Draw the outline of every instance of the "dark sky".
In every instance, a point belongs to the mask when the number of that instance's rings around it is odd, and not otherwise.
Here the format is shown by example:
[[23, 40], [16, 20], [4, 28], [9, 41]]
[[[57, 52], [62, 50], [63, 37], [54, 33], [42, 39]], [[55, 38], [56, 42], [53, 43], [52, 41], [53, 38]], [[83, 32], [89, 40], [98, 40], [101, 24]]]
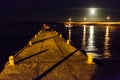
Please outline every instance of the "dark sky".
[[106, 16], [108, 15], [114, 17], [119, 16], [120, 8], [120, 1], [118, 0], [1, 0], [0, 3], [0, 21], [65, 21], [68, 17], [72, 17], [74, 21], [78, 21], [81, 20], [82, 17], [87, 16], [86, 14], [88, 13], [87, 10], [87, 9], [92, 7], [97, 8], [98, 12], [97, 18], [101, 18]]

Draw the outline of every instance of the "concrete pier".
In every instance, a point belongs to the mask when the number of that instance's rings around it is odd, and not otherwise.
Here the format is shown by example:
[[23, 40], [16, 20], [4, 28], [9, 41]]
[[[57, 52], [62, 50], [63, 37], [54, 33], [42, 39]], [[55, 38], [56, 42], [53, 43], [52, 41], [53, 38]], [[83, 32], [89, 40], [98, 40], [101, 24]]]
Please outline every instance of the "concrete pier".
[[15, 66], [9, 66], [9, 63], [6, 63], [4, 70], [0, 73], [0, 80], [90, 80], [93, 74], [96, 67], [96, 65], [94, 64], [90, 65], [86, 63], [87, 57], [81, 52], [77, 49], [71, 45], [66, 43], [66, 40], [65, 40], [57, 34], [55, 33], [57, 32], [47, 31], [41, 31], [37, 37], [38, 38], [34, 38], [34, 36], [31, 40], [32, 45], [30, 47], [29, 45], [27, 46], [14, 56], [15, 62]]

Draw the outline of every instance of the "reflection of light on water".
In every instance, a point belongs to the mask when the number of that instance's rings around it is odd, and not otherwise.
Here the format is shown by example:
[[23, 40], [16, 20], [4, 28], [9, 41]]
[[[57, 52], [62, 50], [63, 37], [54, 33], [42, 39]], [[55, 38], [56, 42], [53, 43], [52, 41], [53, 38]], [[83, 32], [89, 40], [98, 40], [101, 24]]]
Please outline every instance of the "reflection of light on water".
[[96, 57], [100, 56], [100, 55], [96, 53], [96, 50], [94, 42], [94, 26], [90, 26], [89, 31], [88, 43], [86, 51], [87, 51], [87, 55], [92, 53], [93, 55], [93, 57]]
[[90, 26], [90, 36], [93, 36], [94, 32], [94, 26]]
[[111, 57], [111, 55], [109, 51], [109, 39], [110, 41], [109, 34], [109, 26], [106, 26], [106, 28], [105, 38], [104, 47], [104, 54], [105, 58], [108, 58], [110, 55]]
[[[92, 53], [94, 58], [95, 57], [101, 56], [101, 55], [96, 53], [96, 49], [94, 41], [94, 34], [95, 36], [94, 31], [94, 26], [90, 26], [88, 27], [85, 25], [83, 27], [83, 32], [82, 45], [82, 49], [86, 51], [87, 55]], [[87, 29], [88, 28], [89, 28], [89, 32], [88, 39], [87, 38]]]
[[83, 32], [85, 35], [86, 31], [86, 25], [84, 25], [83, 29], [84, 27]]
[[84, 25], [83, 28], [83, 32], [82, 45], [82, 49], [85, 50], [86, 46], [86, 25]]
[[95, 51], [94, 40], [94, 26], [90, 26], [89, 32], [89, 36], [88, 41], [87, 51]]
[[71, 42], [71, 28], [69, 28], [69, 33], [68, 38]]

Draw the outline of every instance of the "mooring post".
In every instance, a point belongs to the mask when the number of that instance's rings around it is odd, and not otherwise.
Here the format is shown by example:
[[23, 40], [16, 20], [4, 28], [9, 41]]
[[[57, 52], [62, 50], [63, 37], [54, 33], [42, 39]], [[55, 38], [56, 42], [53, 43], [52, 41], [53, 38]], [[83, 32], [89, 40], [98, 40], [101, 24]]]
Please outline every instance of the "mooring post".
[[58, 35], [58, 32], [55, 33]]
[[14, 57], [13, 56], [9, 56], [9, 66], [15, 66], [14, 61]]
[[60, 37], [62, 37], [62, 34], [60, 34]]
[[94, 54], [90, 53], [89, 52], [87, 60], [87, 64], [94, 64], [93, 59], [93, 55]]
[[34, 38], [37, 38], [37, 35], [35, 34]]
[[67, 43], [68, 44], [70, 44], [70, 40], [68, 38]]
[[39, 31], [37, 35], [39, 36], [40, 32]]
[[32, 42], [30, 40], [28, 45], [31, 46], [32, 44]]

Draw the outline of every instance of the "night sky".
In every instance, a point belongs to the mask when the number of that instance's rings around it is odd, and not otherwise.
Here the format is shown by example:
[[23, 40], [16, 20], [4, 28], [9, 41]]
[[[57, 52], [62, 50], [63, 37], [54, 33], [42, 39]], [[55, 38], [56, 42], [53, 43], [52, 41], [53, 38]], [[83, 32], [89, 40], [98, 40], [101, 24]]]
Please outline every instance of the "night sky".
[[118, 18], [119, 21], [120, 13], [120, 1], [118, 0], [1, 0], [0, 3], [0, 20], [1, 22], [18, 21], [18, 22], [20, 21], [24, 22], [29, 21], [66, 21], [67, 19], [67, 18], [71, 17], [73, 21], [79, 21], [84, 17], [88, 17], [88, 9], [91, 8], [96, 8], [97, 10], [97, 15], [95, 16], [93, 16], [99, 20], [102, 19], [107, 16], [111, 16], [114, 19]]

